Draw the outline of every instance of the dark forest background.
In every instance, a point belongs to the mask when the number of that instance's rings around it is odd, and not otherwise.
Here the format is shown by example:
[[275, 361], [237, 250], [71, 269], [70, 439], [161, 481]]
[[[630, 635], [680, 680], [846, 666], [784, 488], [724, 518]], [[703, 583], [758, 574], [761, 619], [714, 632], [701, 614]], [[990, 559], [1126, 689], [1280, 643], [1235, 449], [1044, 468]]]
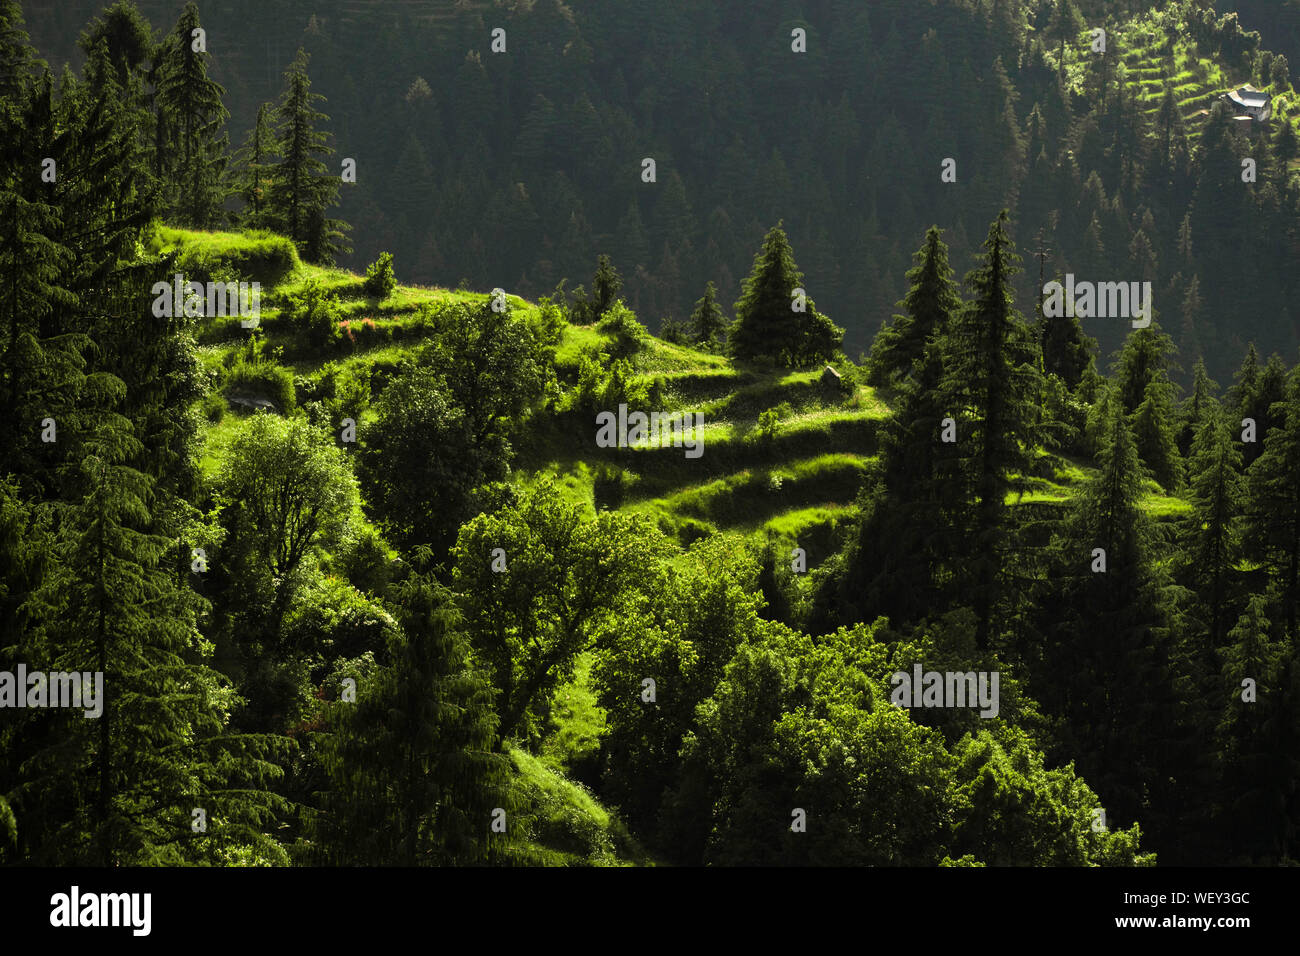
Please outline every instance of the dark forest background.
[[[1113, 40], [1106, 58], [1072, 44], [1067, 94], [1041, 52], [1054, 56], [1055, 5], [1044, 0], [679, 0], [544, 0], [510, 3], [392, 0], [219, 0], [203, 5], [214, 79], [225, 87], [231, 143], [240, 143], [300, 46], [311, 54], [313, 90], [325, 94], [336, 156], [357, 159], [357, 184], [344, 190], [338, 216], [354, 224], [352, 268], [390, 249], [410, 281], [506, 290], [530, 298], [586, 280], [597, 253], [608, 253], [625, 278], [624, 299], [654, 329], [663, 318], [685, 319], [709, 280], [729, 308], [767, 227], [782, 218], [820, 308], [846, 330], [846, 352], [864, 351], [900, 296], [915, 240], [931, 223], [944, 227], [958, 269], [966, 268], [995, 210], [1007, 206], [1028, 267], [1018, 280], [1021, 301], [1030, 301], [1039, 273], [1032, 252], [1047, 248], [1046, 273], [1130, 281], [1154, 279], [1157, 316], [1179, 347], [1175, 378], [1186, 386], [1198, 357], [1220, 381], [1228, 378], [1249, 343], [1291, 359], [1299, 346], [1297, 194], [1260, 183], [1241, 198], [1215, 169], [1239, 169], [1235, 153], [1256, 155], [1264, 169], [1277, 143], [1206, 142], [1197, 154], [1181, 116], [1162, 129], [1136, 75], [1121, 84], [1114, 69], [1126, 51]], [[1268, 67], [1276, 53], [1300, 64], [1300, 4], [1294, 0], [1222, 1], [1195, 36], [1201, 56], [1224, 61], [1245, 83], [1263, 46], [1257, 28], [1268, 24]], [[75, 39], [101, 5], [94, 0], [33, 4], [26, 14], [34, 43], [53, 64], [81, 61]], [[1081, 0], [1073, 5], [1089, 26], [1114, 26], [1162, 2]], [[156, 27], [176, 22], [181, 0], [142, 0], [138, 7]], [[1095, 319], [1087, 326], [1107, 357], [1123, 338], [1123, 323]], [[943, 158], [958, 159], [958, 186], [939, 183]], [[790, 30], [807, 29], [808, 53], [790, 55]], [[491, 28], [507, 30], [507, 54], [489, 53]], [[658, 183], [641, 183], [640, 160], [657, 159]]]

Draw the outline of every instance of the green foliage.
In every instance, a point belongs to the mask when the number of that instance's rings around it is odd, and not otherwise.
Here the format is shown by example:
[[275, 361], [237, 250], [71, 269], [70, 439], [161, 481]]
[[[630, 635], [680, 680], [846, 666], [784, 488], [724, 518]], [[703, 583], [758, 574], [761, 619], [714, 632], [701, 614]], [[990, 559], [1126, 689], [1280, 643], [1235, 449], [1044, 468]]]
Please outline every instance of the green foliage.
[[766, 410], [760, 413], [757, 420], [755, 432], [761, 441], [769, 443], [775, 440], [778, 429], [782, 420], [790, 415], [793, 410], [789, 403], [784, 402], [777, 406]]
[[340, 324], [342, 317], [338, 296], [314, 278], [308, 280], [299, 290], [289, 295], [285, 310], [286, 318], [291, 329], [302, 334], [312, 349], [321, 350], [341, 340]]
[[397, 283], [393, 268], [393, 255], [388, 252], [382, 252], [373, 264], [367, 267], [364, 287], [367, 294], [381, 299], [387, 297], [396, 289]]
[[282, 413], [292, 412], [296, 404], [295, 387], [292, 373], [287, 369], [271, 361], [251, 362], [240, 360], [225, 373], [222, 394], [229, 398], [241, 398], [249, 400], [264, 399], [273, 403], [275, 411]]
[[915, 265], [906, 275], [911, 287], [901, 304], [906, 313], [894, 316], [893, 324], [882, 328], [872, 343], [871, 356], [867, 364], [867, 381], [874, 385], [890, 384], [895, 378], [912, 375], [914, 364], [923, 360], [926, 347], [945, 334], [950, 323], [961, 307], [961, 301], [948, 264], [948, 247], [941, 239], [942, 232], [933, 225], [927, 232], [924, 246], [913, 255]]
[[453, 553], [452, 579], [476, 650], [491, 672], [503, 737], [531, 734], [550, 690], [571, 675], [575, 661], [601, 628], [615, 621], [626, 592], [666, 549], [666, 542], [642, 520], [601, 511], [593, 520], [555, 494], [551, 480], [540, 483], [519, 502], [469, 520], [461, 529]]
[[496, 721], [488, 685], [472, 665], [468, 645], [450, 595], [432, 580], [414, 577], [398, 587], [396, 598], [402, 628], [391, 635], [387, 655], [392, 663], [358, 685], [356, 703], [336, 702], [329, 709], [330, 726], [321, 757], [329, 788], [317, 823], [322, 861], [333, 865], [367, 864], [439, 866], [492, 862], [499, 856], [489, 826], [494, 806], [516, 807], [503, 798], [508, 766], [502, 754], [491, 752]]
[[363, 431], [359, 470], [369, 499], [387, 533], [405, 545], [429, 544], [440, 554], [455, 540], [456, 528], [474, 513], [475, 488], [505, 478], [513, 454], [511, 439], [528, 415], [553, 390], [554, 328], [507, 312], [496, 313], [487, 303], [473, 307], [461, 303], [428, 315], [435, 336], [382, 392], [374, 404], [376, 420]]
[[577, 382], [570, 401], [573, 409], [587, 413], [617, 409], [619, 405], [625, 403], [631, 409], [649, 404], [649, 389], [646, 382], [637, 378], [630, 362], [624, 359], [612, 359], [604, 353], [594, 354], [585, 354], [580, 357]]
[[755, 256], [753, 270], [742, 286], [742, 295], [735, 305], [735, 322], [730, 332], [729, 347], [733, 355], [741, 359], [768, 357], [787, 367], [807, 367], [830, 359], [839, 349], [844, 332], [817, 311], [811, 298], [804, 295], [802, 303], [796, 303], [796, 290], [802, 290], [803, 274], [798, 270], [782, 225], [778, 223], [767, 234], [760, 252]]
[[305, 423], [259, 412], [244, 422], [234, 439], [217, 482], [224, 518], [232, 533], [232, 547], [248, 547], [248, 560], [280, 579], [292, 573], [313, 547], [329, 548], [340, 539], [358, 506], [357, 488], [347, 459], [328, 434]]

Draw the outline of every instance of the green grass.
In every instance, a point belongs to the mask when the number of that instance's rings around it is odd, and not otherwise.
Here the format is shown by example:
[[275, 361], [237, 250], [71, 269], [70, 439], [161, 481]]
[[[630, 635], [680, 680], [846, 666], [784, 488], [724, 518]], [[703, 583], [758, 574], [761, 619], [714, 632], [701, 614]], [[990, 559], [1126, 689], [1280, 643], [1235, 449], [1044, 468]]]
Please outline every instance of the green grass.
[[523, 805], [507, 815], [507, 830], [521, 844], [532, 863], [548, 866], [609, 866], [654, 865], [652, 861], [615, 815], [601, 805], [586, 788], [560, 775], [542, 759], [517, 748], [509, 748], [508, 753], [515, 775], [513, 782], [514, 797]]
[[796, 509], [830, 505], [840, 508], [852, 505], [869, 460], [853, 454], [827, 454], [808, 460], [791, 462], [769, 469], [751, 469], [679, 490], [667, 496], [634, 501], [625, 506], [626, 511], [652, 515], [665, 530], [678, 534], [684, 518], [713, 526], [749, 530], [760, 528], [775, 515]]
[[149, 241], [153, 252], [177, 251], [176, 269], [188, 278], [205, 281], [218, 269], [230, 270], [242, 279], [259, 282], [270, 287], [303, 268], [293, 243], [287, 238], [268, 232], [210, 232], [159, 226]]
[[199, 463], [200, 473], [206, 481], [215, 477], [219, 470], [229, 444], [239, 429], [246, 416], [228, 409], [219, 423], [204, 422], [200, 430], [200, 444]]
[[575, 770], [591, 762], [598, 752], [600, 738], [606, 730], [605, 712], [599, 705], [595, 694], [589, 686], [591, 668], [594, 656], [590, 651], [578, 657], [573, 678], [557, 689], [553, 699], [550, 717], [552, 729], [544, 739], [538, 755], [542, 762], [554, 771], [573, 776]]

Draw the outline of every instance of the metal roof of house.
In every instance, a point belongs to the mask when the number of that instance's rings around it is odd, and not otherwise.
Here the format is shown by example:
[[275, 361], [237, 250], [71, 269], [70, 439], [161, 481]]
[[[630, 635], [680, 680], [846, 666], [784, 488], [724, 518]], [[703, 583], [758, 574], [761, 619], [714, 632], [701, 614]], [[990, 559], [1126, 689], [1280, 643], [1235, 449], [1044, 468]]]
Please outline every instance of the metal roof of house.
[[1237, 104], [1254, 108], [1261, 108], [1267, 106], [1270, 98], [1268, 94], [1247, 85], [1228, 94], [1230, 99]]

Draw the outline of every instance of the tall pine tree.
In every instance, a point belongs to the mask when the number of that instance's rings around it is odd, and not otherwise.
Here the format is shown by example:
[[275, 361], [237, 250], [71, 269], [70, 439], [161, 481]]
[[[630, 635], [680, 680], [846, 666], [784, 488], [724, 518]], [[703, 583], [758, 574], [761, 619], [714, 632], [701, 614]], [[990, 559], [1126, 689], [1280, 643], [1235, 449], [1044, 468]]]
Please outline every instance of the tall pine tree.
[[315, 109], [314, 104], [325, 98], [312, 92], [307, 72], [308, 56], [301, 48], [285, 74], [286, 88], [275, 111], [277, 142], [275, 152], [280, 158], [275, 167], [275, 185], [268, 205], [277, 228], [289, 236], [310, 260], [327, 264], [346, 248], [341, 237], [347, 225], [327, 217], [328, 209], [337, 204], [340, 178], [330, 173], [322, 159], [334, 153], [328, 144], [328, 134], [318, 129], [319, 124], [329, 118]]

